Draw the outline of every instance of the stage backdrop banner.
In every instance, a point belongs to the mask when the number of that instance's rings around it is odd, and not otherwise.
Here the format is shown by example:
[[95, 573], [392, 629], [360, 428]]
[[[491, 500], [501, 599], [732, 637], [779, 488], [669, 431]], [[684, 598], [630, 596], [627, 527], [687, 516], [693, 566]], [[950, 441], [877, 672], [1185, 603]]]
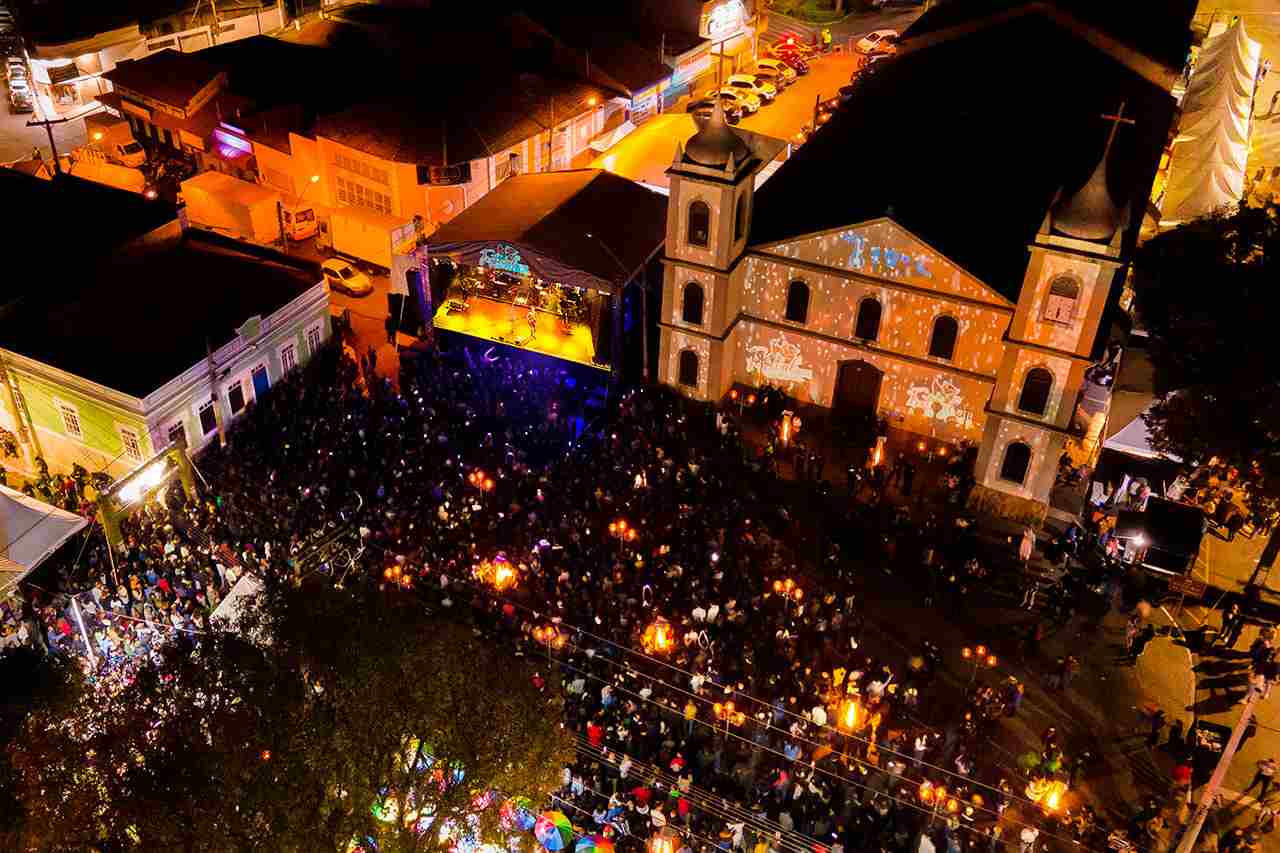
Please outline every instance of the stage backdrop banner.
[[435, 256], [447, 256], [461, 264], [486, 267], [520, 276], [532, 275], [544, 281], [612, 294], [616, 288], [615, 284], [569, 266], [517, 243], [481, 241], [469, 241], [437, 244], [428, 242], [428, 251]]

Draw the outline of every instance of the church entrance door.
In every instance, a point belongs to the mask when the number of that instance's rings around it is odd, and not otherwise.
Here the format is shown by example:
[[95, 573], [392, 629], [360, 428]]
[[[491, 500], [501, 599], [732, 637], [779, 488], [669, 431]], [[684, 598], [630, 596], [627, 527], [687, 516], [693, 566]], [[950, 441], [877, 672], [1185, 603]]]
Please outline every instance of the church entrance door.
[[874, 414], [877, 408], [883, 376], [883, 372], [868, 362], [861, 360], [852, 360], [839, 363], [833, 402], [833, 410], [839, 414], [858, 414], [869, 413]]

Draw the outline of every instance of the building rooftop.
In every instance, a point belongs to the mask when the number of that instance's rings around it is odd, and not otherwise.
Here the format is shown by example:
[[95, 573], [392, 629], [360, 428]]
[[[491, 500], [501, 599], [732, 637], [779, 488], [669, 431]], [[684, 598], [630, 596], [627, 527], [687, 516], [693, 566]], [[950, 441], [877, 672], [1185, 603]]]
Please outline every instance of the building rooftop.
[[[0, 169], [0, 193], [29, 214], [18, 220], [13, 240], [29, 249], [17, 261], [24, 287], [0, 309], [0, 340], [5, 348], [130, 395], [144, 397], [206, 357], [206, 340], [216, 348], [235, 337], [237, 328], [253, 315], [267, 316], [317, 283], [320, 277], [311, 265], [199, 232], [180, 232], [174, 206], [65, 176], [48, 182]], [[93, 227], [76, 231], [73, 261], [63, 266], [52, 259], [68, 255], [67, 235], [47, 228], [47, 222], [72, 210], [93, 219]], [[49, 284], [51, 271], [56, 272], [56, 287]]]
[[583, 169], [516, 176], [507, 180], [444, 225], [429, 238], [429, 248], [468, 243], [505, 242], [530, 249], [604, 281], [617, 282], [623, 270], [628, 277], [644, 265], [665, 242], [667, 197], [604, 170]]
[[102, 75], [115, 86], [126, 89], [175, 107], [185, 108], [192, 98], [223, 70], [220, 66], [203, 57], [201, 52], [183, 53], [170, 48], [140, 59], [122, 62]]
[[[1132, 244], [1175, 110], [1171, 95], [1129, 65], [1045, 15], [1016, 16], [883, 62], [857, 82], [852, 99], [757, 192], [750, 239], [752, 244], [768, 243], [888, 216], [998, 292], [1016, 299], [1026, 266], [1027, 249], [1060, 191], [1069, 193], [1084, 185], [1097, 166], [1111, 125], [1102, 118], [1126, 102], [1125, 114], [1138, 124], [1120, 127], [1109, 161], [1110, 197], [1132, 211], [1127, 239]], [[918, 119], [884, 120], [887, 115], [901, 116], [905, 104]], [[983, 93], [979, 96], [955, 98], [954, 91]]]

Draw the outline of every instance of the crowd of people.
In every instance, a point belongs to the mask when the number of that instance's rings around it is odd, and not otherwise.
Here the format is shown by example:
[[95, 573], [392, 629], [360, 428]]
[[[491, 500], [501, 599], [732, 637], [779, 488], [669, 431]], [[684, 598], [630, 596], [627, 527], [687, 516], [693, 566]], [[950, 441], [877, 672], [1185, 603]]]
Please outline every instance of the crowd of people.
[[[589, 385], [562, 368], [471, 350], [406, 359], [398, 388], [331, 348], [265, 394], [233, 428], [227, 448], [212, 446], [196, 460], [206, 486], [191, 500], [173, 486], [125, 525], [126, 543], [113, 559], [95, 544], [62, 572], [59, 589], [28, 591], [50, 650], [78, 650], [105, 671], [125, 670], [168, 633], [210, 631], [209, 616], [243, 571], [289, 575], [297, 583], [359, 579], [386, 583], [391, 568], [417, 575], [419, 593], [502, 640], [540, 667], [539, 679], [566, 692], [566, 722], [576, 737], [580, 759], [566, 770], [559, 802], [583, 831], [612, 833], [620, 846], [640, 845], [656, 832], [675, 832], [676, 847], [791, 853], [809, 850], [1032, 850], [1106, 846], [1106, 835], [1088, 811], [1052, 817], [1027, 792], [1028, 783], [1068, 785], [1081, 765], [1051, 734], [1015, 773], [988, 761], [985, 743], [1004, 719], [1018, 714], [1023, 692], [1018, 680], [976, 678], [959, 701], [940, 684], [938, 653], [926, 647], [898, 663], [878, 652], [846, 572], [801, 566], [793, 546], [810, 533], [777, 496], [777, 481], [705, 407], [653, 388], [626, 392], [606, 420]], [[898, 513], [888, 529], [947, 547], [937, 561], [964, 567], [949, 583], [982, 571], [956, 531], [924, 536]], [[488, 572], [500, 552], [515, 574], [497, 590]], [[315, 543], [347, 535], [349, 549], [316, 553]], [[930, 570], [933, 589], [947, 572]]]

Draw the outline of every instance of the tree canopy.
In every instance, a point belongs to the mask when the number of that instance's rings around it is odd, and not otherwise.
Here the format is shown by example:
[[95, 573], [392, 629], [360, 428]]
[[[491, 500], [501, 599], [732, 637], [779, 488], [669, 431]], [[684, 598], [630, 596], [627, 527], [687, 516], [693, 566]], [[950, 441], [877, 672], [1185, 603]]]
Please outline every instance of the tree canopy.
[[[440, 826], [466, 827], [485, 841], [498, 837], [497, 805], [471, 816], [489, 791], [540, 800], [555, 787], [560, 767], [573, 750], [559, 725], [560, 710], [513, 657], [474, 636], [465, 626], [428, 614], [412, 594], [364, 589], [343, 591], [319, 584], [300, 589], [287, 585], [265, 591], [240, 624], [243, 634], [221, 633], [174, 645], [142, 667], [129, 687], [85, 689], [74, 701], [39, 708], [10, 748], [17, 801], [29, 815], [24, 843], [38, 850], [83, 849], [91, 844], [134, 846], [160, 851], [226, 851], [230, 850], [345, 851], [352, 838], [376, 838], [381, 853], [435, 849]], [[417, 832], [414, 817], [430, 817], [433, 832]]]
[[1275, 368], [1277, 344], [1270, 326], [1278, 300], [1274, 261], [1280, 248], [1280, 211], [1274, 203], [1261, 208], [1247, 207], [1198, 219], [1151, 239], [1139, 250], [1135, 266], [1134, 289], [1140, 325], [1149, 333], [1157, 393], [1162, 395], [1146, 418], [1155, 448], [1196, 464], [1215, 458], [1238, 469], [1255, 499], [1270, 500], [1280, 496], [1280, 375]]

